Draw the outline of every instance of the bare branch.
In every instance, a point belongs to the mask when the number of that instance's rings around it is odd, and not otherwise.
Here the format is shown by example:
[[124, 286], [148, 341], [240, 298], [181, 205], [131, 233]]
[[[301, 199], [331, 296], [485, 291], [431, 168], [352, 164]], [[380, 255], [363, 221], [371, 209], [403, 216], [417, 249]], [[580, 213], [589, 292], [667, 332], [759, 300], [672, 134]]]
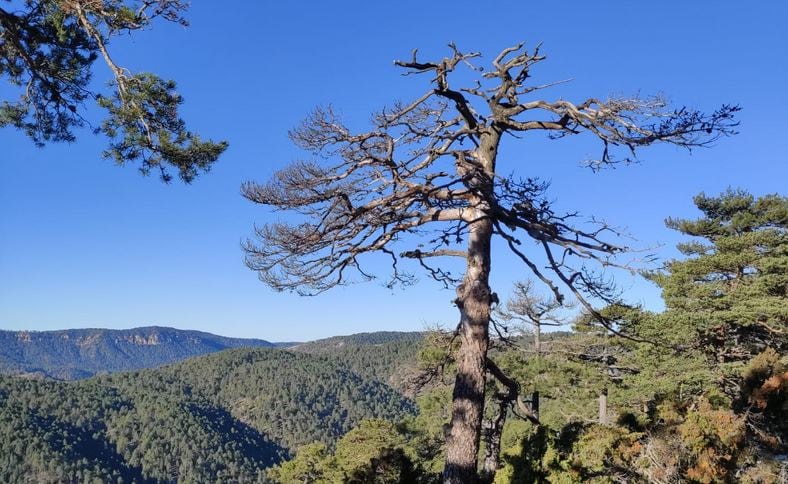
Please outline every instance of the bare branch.
[[494, 361], [488, 358], [486, 361], [487, 371], [498, 381], [507, 388], [509, 393], [507, 398], [517, 403], [518, 408], [521, 418], [527, 419], [532, 423], [536, 425], [540, 424], [539, 420], [531, 410], [526, 406], [521, 397], [518, 383], [514, 380], [508, 377], [498, 366]]
[[[577, 213], [558, 214], [545, 194], [549, 185], [536, 179], [505, 176], [495, 170], [503, 136], [541, 129], [556, 137], [587, 132], [602, 142], [602, 157], [590, 163], [595, 168], [633, 159], [640, 148], [659, 142], [689, 148], [704, 146], [735, 132], [737, 106], [724, 105], [709, 115], [686, 108], [670, 109], [663, 98], [589, 98], [582, 102], [533, 99], [527, 96], [563, 82], [531, 84], [532, 68], [545, 59], [538, 46], [529, 51], [521, 44], [502, 50], [486, 72], [470, 63], [481, 57], [477, 52], [465, 53], [451, 43], [448, 56], [436, 61], [422, 60], [414, 50], [410, 60], [394, 62], [408, 74], [430, 73], [433, 87], [410, 102], [398, 103], [374, 116], [369, 131], [354, 133], [330, 107], [316, 109], [290, 137], [319, 160], [298, 162], [278, 172], [268, 184], [247, 183], [241, 188], [244, 196], [255, 203], [294, 213], [300, 218], [261, 227], [244, 246], [247, 264], [276, 289], [313, 293], [338, 285], [377, 277], [364, 266], [366, 256], [377, 252], [391, 260], [389, 283], [411, 284], [414, 280], [401, 262], [412, 262], [448, 288], [459, 280], [438, 264], [442, 257], [464, 257], [470, 269], [485, 258], [463, 247], [483, 227], [489, 227], [489, 237], [500, 237], [525, 266], [550, 290], [554, 304], [564, 304], [564, 290], [612, 331], [618, 332], [614, 322], [603, 320], [593, 304], [618, 302], [619, 292], [602, 270], [612, 267], [633, 270], [631, 264], [617, 259], [630, 248], [621, 243], [622, 234], [604, 222], [579, 220]], [[454, 86], [455, 72], [466, 68], [479, 78], [466, 85]], [[542, 255], [526, 253], [524, 241], [536, 242]], [[538, 267], [536, 260], [547, 259], [546, 267]], [[618, 148], [624, 152], [623, 160], [614, 151]], [[464, 295], [472, 294], [461, 284]]]

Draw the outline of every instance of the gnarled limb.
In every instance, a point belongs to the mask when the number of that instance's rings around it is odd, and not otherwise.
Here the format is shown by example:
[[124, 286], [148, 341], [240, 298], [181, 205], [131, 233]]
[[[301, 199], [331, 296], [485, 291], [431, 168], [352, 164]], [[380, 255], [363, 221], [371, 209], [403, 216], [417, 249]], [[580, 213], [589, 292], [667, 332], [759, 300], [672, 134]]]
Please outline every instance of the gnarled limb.
[[[492, 418], [484, 423], [482, 433], [485, 443], [485, 453], [480, 474], [481, 482], [492, 482], [496, 472], [500, 465], [500, 444], [505, 422], [510, 409], [519, 417], [527, 419], [535, 425], [540, 425], [538, 417], [538, 396], [533, 396], [530, 409], [524, 401], [520, 392], [518, 383], [507, 376], [503, 372], [493, 360], [487, 357], [487, 371], [505, 388], [505, 392], [498, 392], [493, 396], [496, 403], [496, 412]], [[514, 411], [513, 405], [517, 406], [518, 411]]]
[[[616, 162], [615, 150], [624, 151], [623, 161], [632, 160], [638, 149], [658, 141], [692, 149], [734, 133], [736, 106], [724, 106], [708, 115], [688, 108], [669, 109], [661, 99], [588, 99], [579, 103], [533, 99], [534, 94], [555, 84], [530, 85], [531, 69], [545, 58], [536, 47], [531, 53], [522, 44], [504, 50], [474, 83], [464, 86], [454, 85], [454, 72], [466, 65], [474, 75], [483, 71], [472, 65], [481, 55], [462, 52], [452, 44], [447, 58], [429, 62], [416, 57], [394, 63], [410, 74], [433, 74], [431, 89], [409, 103], [397, 104], [375, 116], [370, 131], [354, 134], [330, 108], [318, 110], [290, 135], [296, 143], [323, 160], [319, 162], [299, 162], [277, 173], [269, 184], [245, 183], [242, 194], [253, 202], [299, 214], [300, 220], [270, 224], [256, 230], [257, 239], [245, 243], [246, 261], [273, 288], [314, 294], [355, 280], [370, 280], [374, 275], [363, 266], [363, 258], [376, 252], [391, 258], [391, 283], [410, 284], [413, 278], [400, 263], [403, 258], [418, 264], [428, 275], [450, 287], [456, 283], [456, 302], [459, 312], [457, 367], [444, 479], [448, 483], [472, 482], [477, 476], [477, 457], [484, 404], [484, 386], [488, 370], [516, 395], [516, 385], [487, 363], [491, 306], [497, 299], [489, 287], [492, 239], [499, 238], [552, 293], [557, 304], [570, 295], [614, 333], [618, 328], [594, 309], [594, 304], [618, 302], [619, 296], [614, 285], [594, 269], [631, 268], [617, 259], [629, 249], [619, 242], [620, 234], [609, 225], [593, 220], [581, 225], [576, 213], [558, 214], [545, 194], [548, 185], [535, 179], [501, 175], [496, 164], [503, 135], [543, 131], [555, 137], [586, 133], [602, 142], [602, 155], [591, 164], [596, 169]], [[465, 256], [466, 272], [460, 282], [437, 263], [444, 257]], [[535, 242], [540, 254], [532, 254], [523, 242]], [[519, 409], [527, 419], [530, 413], [524, 405]]]

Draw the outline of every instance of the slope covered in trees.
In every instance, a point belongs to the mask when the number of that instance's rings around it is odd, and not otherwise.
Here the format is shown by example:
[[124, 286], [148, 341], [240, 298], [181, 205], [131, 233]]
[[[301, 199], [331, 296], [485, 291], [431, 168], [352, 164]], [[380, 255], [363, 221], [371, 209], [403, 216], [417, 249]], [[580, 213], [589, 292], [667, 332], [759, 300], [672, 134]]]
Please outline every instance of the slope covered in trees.
[[254, 482], [264, 480], [263, 470], [287, 456], [290, 449], [315, 440], [331, 447], [338, 438], [365, 418], [397, 419], [412, 412], [412, 403], [383, 384], [359, 377], [344, 366], [326, 358], [271, 349], [230, 350], [155, 369], [100, 376], [76, 382], [61, 382], [6, 376], [0, 378], [0, 482], [16, 482], [32, 476], [36, 481], [115, 481]]
[[[494, 482], [777, 482], [785, 472], [787, 387], [786, 339], [788, 288], [788, 199], [774, 194], [757, 199], [743, 192], [730, 191], [718, 197], [698, 196], [695, 201], [703, 216], [696, 220], [669, 220], [668, 225], [695, 239], [679, 246], [686, 257], [666, 262], [663, 269], [646, 275], [662, 289], [667, 309], [659, 314], [624, 305], [611, 305], [601, 311], [605, 319], [630, 338], [621, 338], [586, 312], [572, 319], [572, 332], [550, 332], [534, 338], [532, 325], [547, 313], [507, 304], [510, 315], [525, 314], [531, 323], [521, 335], [509, 318], [489, 357], [512, 379], [518, 398], [510, 400], [511, 390], [491, 380], [487, 384], [481, 478]], [[456, 361], [457, 341], [450, 335], [380, 333], [331, 338], [285, 350], [269, 348], [227, 350], [155, 369], [105, 375], [70, 383], [2, 377], [0, 385], [0, 480], [63, 480], [164, 481], [387, 482], [440, 483], [452, 391], [450, 378]], [[397, 373], [397, 368], [433, 370], [434, 379], [417, 393], [416, 406], [383, 383]], [[541, 305], [539, 297], [527, 297], [520, 302]], [[538, 392], [540, 405], [536, 408], [533, 395]]]
[[[696, 220], [669, 220], [667, 224], [691, 238], [679, 246], [684, 257], [666, 262], [661, 270], [645, 274], [661, 288], [667, 309], [658, 313], [616, 303], [601, 310], [608, 327], [586, 311], [571, 318], [572, 331], [534, 335], [533, 328], [557, 318], [543, 298], [517, 290], [521, 304], [506, 304], [510, 318], [492, 322], [502, 336], [493, 339], [489, 370], [511, 375], [511, 387], [489, 379], [487, 386], [479, 474], [485, 482], [777, 482], [786, 473], [788, 361], [786, 357], [788, 321], [788, 199], [777, 194], [756, 198], [735, 190], [716, 197], [701, 195], [694, 200], [703, 215]], [[331, 338], [285, 350], [269, 348], [228, 350], [155, 369], [106, 375], [71, 383], [2, 377], [0, 387], [0, 480], [17, 480], [29, 475], [38, 480], [206, 481], [345, 482], [440, 482], [446, 452], [445, 430], [451, 418], [452, 374], [457, 361], [457, 335], [380, 333]], [[417, 406], [385, 384], [399, 369], [421, 370], [433, 379], [414, 393]], [[521, 334], [514, 322], [519, 314], [528, 320]]]
[[378, 346], [391, 343], [406, 342], [418, 342], [423, 339], [424, 333], [417, 332], [378, 331], [380, 332], [366, 332], [347, 335], [329, 337], [295, 345], [291, 349], [298, 351], [304, 351], [310, 353], [329, 353], [345, 347]]
[[143, 327], [124, 330], [94, 329], [75, 329], [39, 332], [25, 331], [0, 331], [0, 373], [15, 374], [30, 374], [65, 380], [85, 378], [101, 372], [126, 371], [154, 367], [196, 356], [236, 347], [269, 347], [275, 344], [262, 340], [223, 337], [203, 332], [161, 327]]
[[384, 384], [361, 377], [339, 362], [328, 358], [273, 349], [237, 349], [204, 356], [154, 370], [128, 374], [110, 375], [99, 380], [132, 392], [139, 388], [157, 389], [162, 392], [198, 395], [229, 410], [234, 416], [267, 433], [287, 447], [292, 447], [316, 440], [329, 444], [342, 435], [363, 418], [376, 417], [392, 418], [412, 412], [412, 403]]
[[385, 383], [411, 397], [413, 393], [410, 383], [418, 369], [416, 359], [424, 334], [420, 332], [385, 332], [363, 333], [346, 336], [338, 336], [301, 344], [290, 348], [292, 351], [323, 355], [349, 366], [357, 374]]
[[256, 430], [234, 418], [226, 410], [202, 400], [183, 395], [139, 388], [130, 393], [92, 380], [73, 383], [29, 380], [15, 377], [0, 377], [0, 482], [155, 482], [175, 480], [202, 482], [217, 480], [253, 482], [261, 480], [263, 468], [287, 454], [284, 449]]

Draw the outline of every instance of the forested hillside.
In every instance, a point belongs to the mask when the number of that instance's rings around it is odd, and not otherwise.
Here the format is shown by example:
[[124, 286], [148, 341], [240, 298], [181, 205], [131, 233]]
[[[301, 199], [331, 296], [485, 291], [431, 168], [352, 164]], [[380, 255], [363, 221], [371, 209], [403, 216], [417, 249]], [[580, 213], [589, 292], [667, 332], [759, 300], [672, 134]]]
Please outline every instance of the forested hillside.
[[[667, 261], [661, 269], [643, 274], [660, 288], [667, 308], [658, 314], [636, 306], [608, 305], [597, 315], [582, 310], [567, 318], [555, 301], [535, 295], [530, 284], [517, 285], [510, 298], [496, 309], [489, 372], [507, 374], [510, 381], [488, 380], [480, 473], [485, 482], [778, 482], [785, 473], [788, 366], [786, 330], [788, 201], [774, 194], [757, 199], [743, 192], [729, 191], [717, 197], [698, 196], [694, 201], [704, 216], [696, 220], [668, 219], [668, 226], [692, 238], [678, 246], [685, 258]], [[72, 383], [10, 376], [0, 377], [0, 481], [204, 482], [385, 482], [440, 483], [458, 343], [454, 333], [405, 333], [383, 332], [334, 337], [288, 348], [244, 348], [227, 350], [152, 369], [100, 375]], [[166, 345], [159, 332], [138, 343]], [[557, 324], [572, 331], [541, 331]]]
[[384, 383], [412, 397], [413, 392], [411, 382], [418, 371], [416, 357], [425, 333], [417, 332], [387, 332], [364, 333], [327, 338], [293, 346], [292, 351], [323, 355], [349, 366], [358, 374]]
[[4, 376], [0, 382], [0, 482], [158, 482], [179, 479], [187, 481], [229, 480], [254, 482], [261, 480], [264, 467], [285, 455], [287, 451], [256, 430], [234, 418], [224, 409], [190, 396], [144, 389], [128, 392], [91, 380], [75, 383], [30, 380]]
[[381, 383], [363, 378], [328, 358], [273, 349], [237, 349], [196, 358], [157, 369], [95, 377], [77, 382], [61, 382], [6, 376], [0, 378], [0, 482], [10, 482], [111, 481], [255, 482], [264, 480], [263, 469], [287, 456], [290, 449], [315, 440], [329, 445], [365, 418], [399, 419], [413, 411], [412, 403]]
[[[780, 134], [787, 105], [788, 0], [744, 5], [737, 2], [461, 2], [195, 2], [188, 0], [0, 0], [0, 484], [631, 484], [788, 484], [788, 136]], [[227, 337], [159, 324], [265, 339]]]
[[[679, 246], [685, 258], [667, 261], [661, 269], [644, 275], [660, 287], [667, 308], [658, 314], [636, 306], [608, 305], [597, 315], [582, 310], [567, 320], [572, 330], [541, 333], [541, 328], [561, 320], [552, 301], [534, 295], [526, 283], [498, 308], [488, 371], [509, 375], [510, 381], [488, 380], [480, 470], [484, 482], [507, 483], [564, 482], [779, 482], [785, 472], [788, 367], [786, 329], [788, 199], [773, 195], [757, 199], [743, 192], [729, 191], [718, 197], [697, 196], [695, 201], [704, 216], [696, 220], [669, 219], [667, 225], [693, 238]], [[451, 379], [458, 349], [457, 336], [450, 332], [362, 334], [316, 341], [289, 349], [241, 348], [198, 357], [154, 369], [102, 375], [72, 383], [7, 376], [0, 377], [0, 481], [205, 482], [440, 483], [452, 392]], [[399, 392], [384, 383], [407, 373]], [[415, 404], [402, 394], [416, 395]]]
[[329, 337], [295, 345], [290, 349], [312, 353], [328, 353], [346, 347], [372, 346], [400, 342], [417, 342], [422, 340], [424, 336], [424, 332], [408, 332], [386, 331], [381, 331], [377, 332], [366, 332], [347, 335]]
[[412, 403], [384, 384], [359, 376], [342, 363], [329, 358], [274, 349], [237, 349], [204, 356], [154, 370], [101, 377], [97, 380], [133, 393], [138, 388], [157, 389], [162, 392], [197, 395], [225, 408], [234, 416], [271, 436], [287, 447], [293, 447], [316, 440], [330, 444], [363, 418], [376, 417], [397, 417], [414, 411]]
[[40, 376], [64, 380], [71, 380], [89, 377], [97, 373], [133, 370], [152, 367], [230, 348], [245, 347], [270, 347], [275, 345], [265, 340], [253, 339], [229, 338], [203, 332], [161, 327], [142, 327], [125, 330], [95, 329], [75, 329], [39, 332], [29, 331], [0, 331], [0, 373]]

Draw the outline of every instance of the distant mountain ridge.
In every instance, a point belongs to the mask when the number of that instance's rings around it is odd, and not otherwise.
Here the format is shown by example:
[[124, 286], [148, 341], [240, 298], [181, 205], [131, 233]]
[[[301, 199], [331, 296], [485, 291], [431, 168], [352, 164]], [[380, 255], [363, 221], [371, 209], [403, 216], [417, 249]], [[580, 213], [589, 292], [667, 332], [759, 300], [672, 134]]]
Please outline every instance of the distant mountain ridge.
[[72, 380], [90, 377], [98, 373], [108, 373], [149, 368], [231, 348], [248, 347], [277, 347], [281, 345], [260, 339], [231, 338], [198, 331], [154, 326], [121, 330], [107, 329], [73, 329], [50, 331], [16, 331], [0, 330], [0, 373], [48, 377], [63, 380]]
[[[207, 333], [158, 327], [124, 330], [82, 329], [44, 332], [0, 331], [0, 482], [266, 482], [265, 469], [291, 456], [300, 446], [317, 441], [331, 447], [340, 437], [365, 419], [374, 418], [398, 421], [417, 412], [406, 383], [424, 335], [420, 333], [379, 332], [335, 337], [304, 344], [272, 343], [268, 341], [221, 337]], [[68, 382], [33, 376], [80, 380]]]
[[354, 346], [367, 346], [380, 345], [392, 343], [415, 343], [421, 341], [424, 336], [423, 332], [377, 331], [379, 332], [365, 332], [348, 335], [343, 335], [330, 337], [293, 345], [288, 349], [312, 353], [328, 353], [345, 347]]

